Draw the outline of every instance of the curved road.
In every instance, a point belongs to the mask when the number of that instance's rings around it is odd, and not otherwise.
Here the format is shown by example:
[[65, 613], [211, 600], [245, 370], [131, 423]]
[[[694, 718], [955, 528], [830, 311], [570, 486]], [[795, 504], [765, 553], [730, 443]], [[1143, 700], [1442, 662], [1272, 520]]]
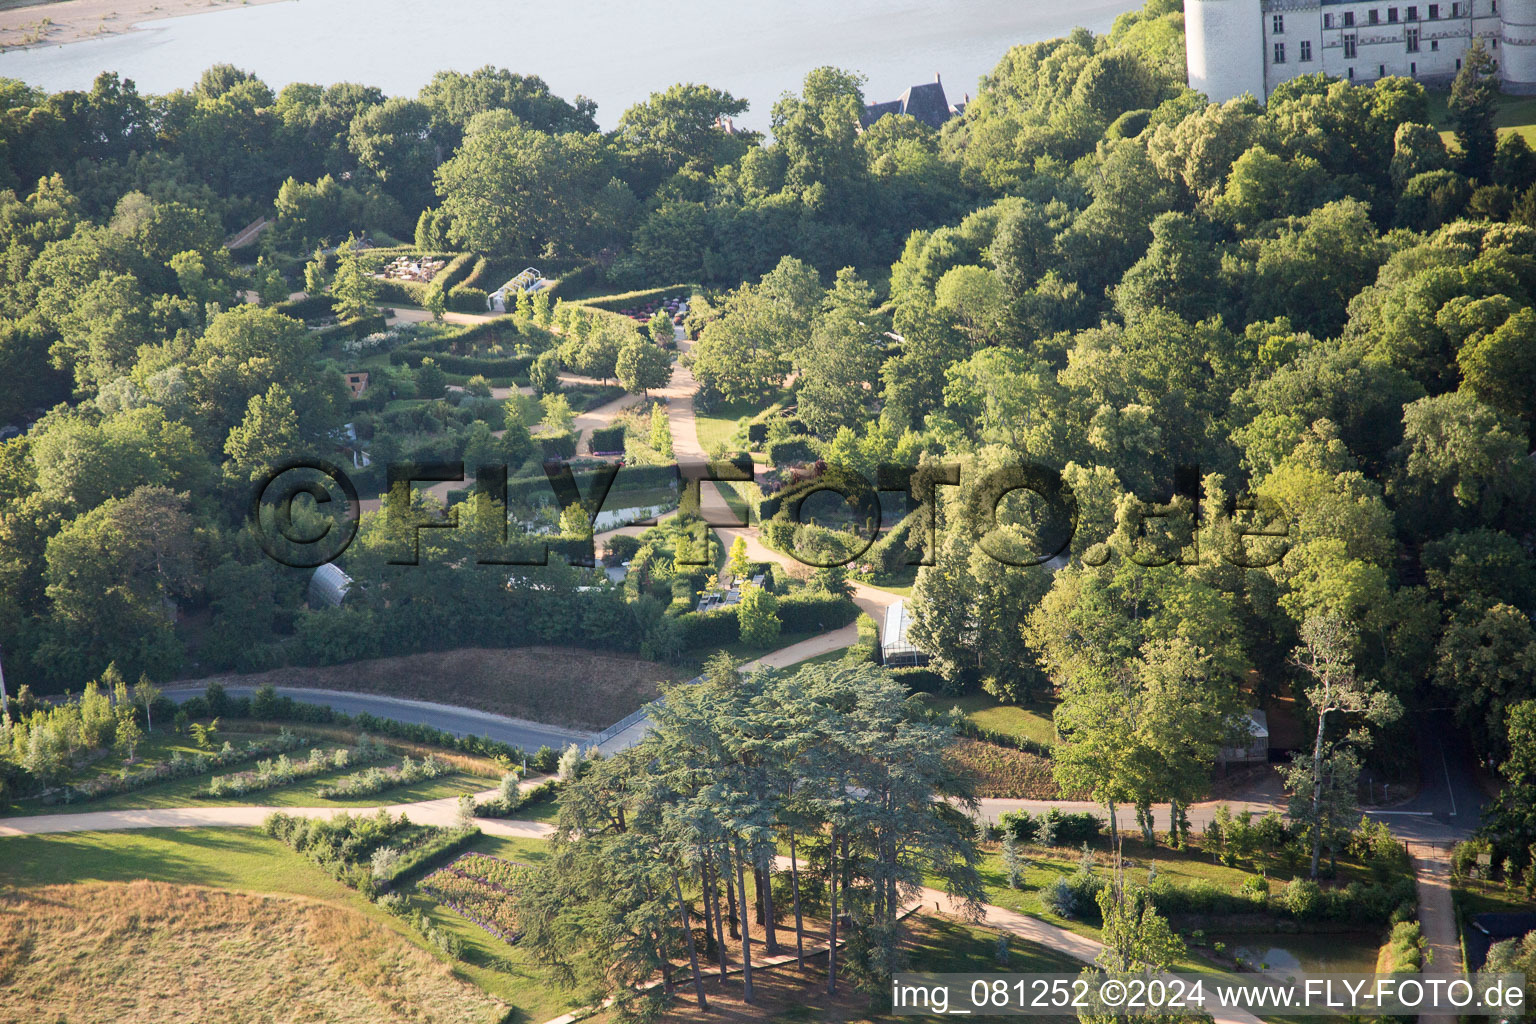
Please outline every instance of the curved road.
[[[276, 687], [276, 694], [299, 701], [327, 705], [335, 710], [349, 714], [366, 713], [376, 717], [433, 727], [457, 736], [476, 735], [517, 746], [531, 754], [544, 745], [559, 750], [573, 743], [584, 744], [592, 738], [592, 733], [503, 716], [476, 710], [423, 701], [347, 691], [298, 687]], [[165, 695], [178, 703], [205, 692], [204, 685], [165, 688]], [[247, 697], [255, 692], [256, 686], [225, 685], [225, 692], [232, 697]]]

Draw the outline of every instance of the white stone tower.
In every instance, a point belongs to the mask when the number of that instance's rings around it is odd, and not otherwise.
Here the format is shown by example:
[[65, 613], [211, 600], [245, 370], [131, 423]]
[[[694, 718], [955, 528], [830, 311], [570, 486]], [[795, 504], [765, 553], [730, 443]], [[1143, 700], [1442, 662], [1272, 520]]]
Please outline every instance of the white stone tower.
[[1494, 54], [1499, 61], [1504, 90], [1512, 93], [1529, 94], [1536, 93], [1536, 0], [1501, 0], [1499, 11], [1501, 38], [1499, 50]]
[[[1263, 16], [1260, 0], [1184, 0], [1188, 83], [1192, 89], [1205, 93], [1213, 102], [1224, 102], [1247, 92], [1261, 101], [1265, 98]], [[1523, 0], [1535, 8], [1536, 0]]]

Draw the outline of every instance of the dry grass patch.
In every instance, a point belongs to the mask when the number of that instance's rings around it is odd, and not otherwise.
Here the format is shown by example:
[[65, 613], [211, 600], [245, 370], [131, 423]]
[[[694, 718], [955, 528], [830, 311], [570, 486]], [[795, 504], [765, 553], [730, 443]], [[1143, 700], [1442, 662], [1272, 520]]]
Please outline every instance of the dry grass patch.
[[285, 667], [255, 674], [211, 676], [196, 682], [248, 686], [266, 685], [345, 690], [445, 703], [556, 725], [585, 729], [601, 729], [659, 695], [659, 682], [684, 678], [671, 667], [633, 657], [552, 647], [529, 647], [512, 649], [464, 649], [399, 656], [324, 667]]
[[1050, 760], [1035, 754], [967, 738], [959, 738], [946, 754], [951, 763], [970, 772], [975, 782], [977, 796], [984, 798], [1059, 799], [1063, 796], [1052, 775]]
[[138, 1022], [145, 1024], [281, 1020], [297, 1022], [494, 1022], [504, 1018], [506, 1006], [455, 977], [449, 968], [393, 932], [355, 912], [318, 903], [146, 881], [48, 886], [0, 895], [0, 1021]]

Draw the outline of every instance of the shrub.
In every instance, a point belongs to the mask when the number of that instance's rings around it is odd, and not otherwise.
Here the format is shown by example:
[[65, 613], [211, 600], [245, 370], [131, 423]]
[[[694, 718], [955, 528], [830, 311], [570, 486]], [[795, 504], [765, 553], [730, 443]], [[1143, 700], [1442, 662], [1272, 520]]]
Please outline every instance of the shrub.
[[[524, 792], [519, 793], [516, 787], [516, 776], [503, 776], [502, 793], [491, 801], [477, 804], [475, 808], [476, 817], [505, 818], [512, 817], [527, 808], [551, 801], [558, 795], [558, 783], [554, 780], [549, 780]], [[508, 778], [513, 779], [510, 793], [506, 784]]]
[[1074, 907], [1087, 919], [1095, 919], [1099, 916], [1097, 912], [1098, 907], [1097, 896], [1106, 886], [1106, 880], [1086, 868], [1081, 868], [1065, 882], [1072, 895]]
[[1046, 909], [1060, 917], [1071, 920], [1077, 913], [1076, 895], [1071, 885], [1065, 877], [1059, 876], [1040, 890], [1041, 903]]
[[1326, 906], [1326, 901], [1320, 888], [1316, 883], [1306, 879], [1297, 878], [1290, 881], [1280, 896], [1282, 904], [1289, 913], [1298, 920], [1304, 921], [1313, 920], [1321, 917]]
[[393, 847], [384, 846], [375, 850], [371, 859], [371, 869], [374, 879], [381, 881], [393, 876], [398, 867], [400, 856], [399, 851]]

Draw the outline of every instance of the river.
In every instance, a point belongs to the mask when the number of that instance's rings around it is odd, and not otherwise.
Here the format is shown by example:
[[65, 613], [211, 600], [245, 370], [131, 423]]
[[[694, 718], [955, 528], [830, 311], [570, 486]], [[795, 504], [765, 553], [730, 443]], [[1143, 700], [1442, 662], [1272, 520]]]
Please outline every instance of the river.
[[707, 83], [749, 100], [752, 108], [738, 123], [766, 130], [773, 102], [784, 91], [797, 90], [807, 69], [830, 64], [867, 75], [866, 96], [871, 102], [897, 98], [905, 88], [942, 74], [949, 100], [959, 102], [1012, 45], [1060, 36], [1077, 25], [1106, 32], [1117, 14], [1142, 6], [1137, 0], [763, 0], [566, 0], [527, 6], [494, 0], [294, 0], [146, 22], [124, 34], [0, 54], [0, 74], [52, 90], [85, 89], [99, 72], [111, 69], [136, 82], [140, 91], [158, 93], [191, 86], [204, 68], [224, 61], [255, 72], [275, 89], [292, 82], [356, 81], [378, 86], [391, 95], [412, 95], [439, 69], [471, 70], [487, 63], [542, 76], [556, 93], [571, 98], [581, 93], [597, 101], [601, 127], [612, 128], [626, 107], [678, 81]]

